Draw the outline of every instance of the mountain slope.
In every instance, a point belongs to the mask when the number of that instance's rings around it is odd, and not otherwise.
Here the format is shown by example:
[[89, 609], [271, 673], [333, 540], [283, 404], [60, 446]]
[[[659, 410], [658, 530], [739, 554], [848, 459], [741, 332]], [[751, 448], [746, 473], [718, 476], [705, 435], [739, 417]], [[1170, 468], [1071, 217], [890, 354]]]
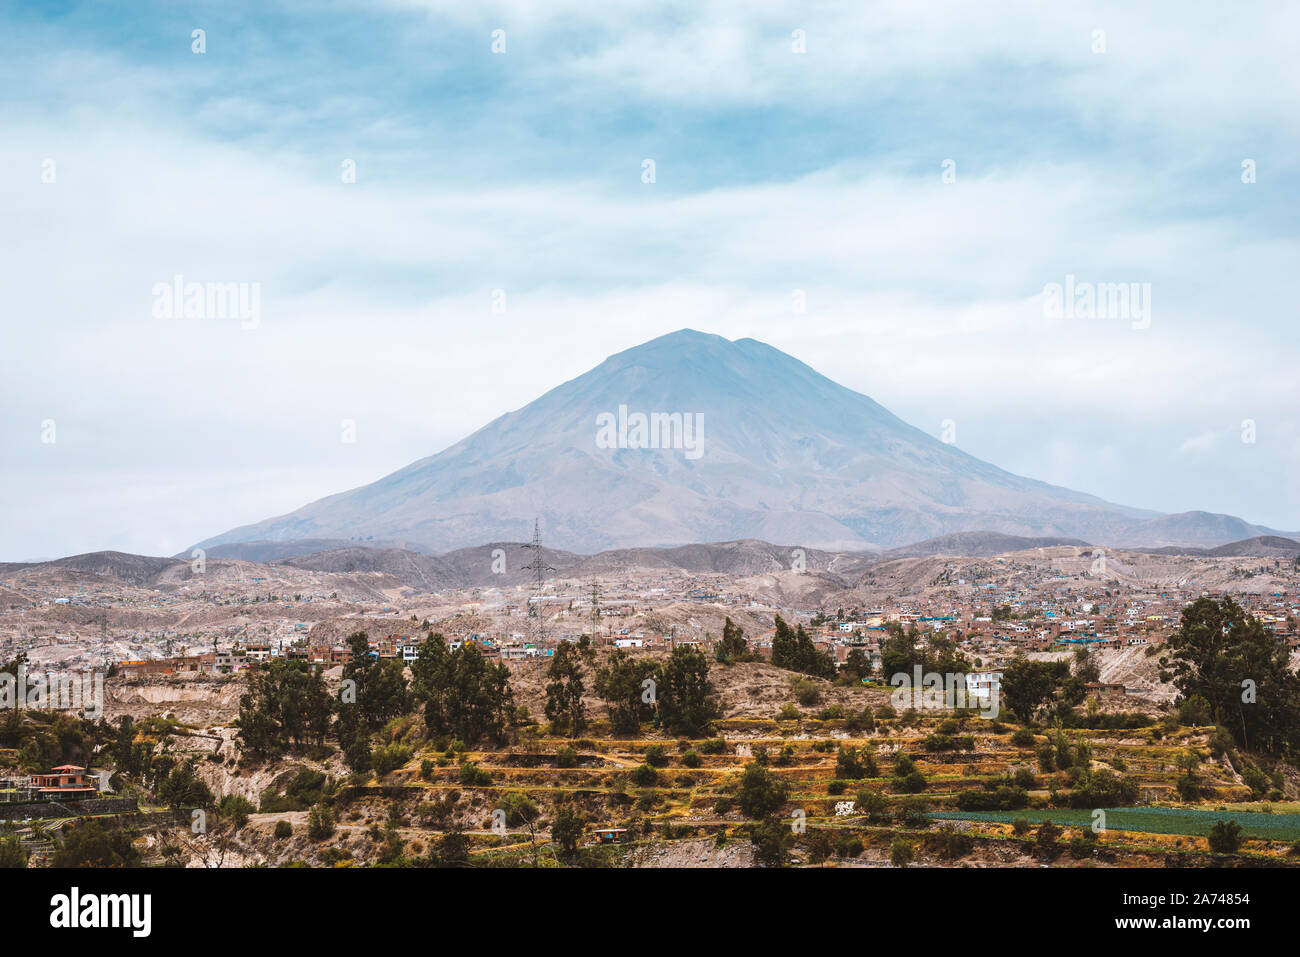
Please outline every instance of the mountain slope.
[[[612, 356], [593, 369], [493, 422], [442, 452], [421, 460], [368, 485], [319, 500], [284, 516], [237, 528], [199, 544], [208, 549], [233, 542], [327, 539], [400, 541], [438, 552], [486, 541], [530, 538], [534, 516], [541, 518], [547, 545], [585, 553], [614, 548], [756, 538], [833, 550], [889, 547], [956, 532], [988, 530], [1010, 535], [1130, 542], [1159, 513], [1113, 505], [1095, 497], [1008, 473], [912, 427], [868, 397], [842, 387], [787, 354], [750, 338], [739, 341], [684, 329]], [[702, 433], [678, 428], [675, 448], [638, 448], [635, 413], [682, 413], [684, 425], [702, 421]], [[1193, 544], [1208, 544], [1194, 521], [1184, 528], [1152, 528], [1151, 536], [1184, 531]], [[627, 420], [627, 428], [608, 427], [615, 417]]]

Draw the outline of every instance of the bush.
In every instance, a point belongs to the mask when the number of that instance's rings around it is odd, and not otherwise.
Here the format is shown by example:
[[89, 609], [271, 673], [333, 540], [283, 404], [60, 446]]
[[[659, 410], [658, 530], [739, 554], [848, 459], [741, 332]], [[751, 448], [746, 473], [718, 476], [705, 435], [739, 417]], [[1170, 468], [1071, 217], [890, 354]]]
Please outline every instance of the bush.
[[792, 703], [785, 703], [777, 713], [776, 720], [782, 721], [787, 720], [797, 720], [801, 718], [802, 714], [798, 707]]
[[1057, 840], [1061, 834], [1061, 828], [1055, 825], [1049, 820], [1045, 820], [1039, 825], [1036, 837], [1036, 842], [1040, 847], [1049, 848], [1054, 848]]
[[962, 858], [971, 852], [973, 845], [972, 839], [968, 835], [958, 832], [950, 825], [945, 825], [936, 832], [928, 836], [926, 840], [926, 847], [943, 860], [952, 860]]
[[893, 866], [900, 867], [906, 867], [913, 859], [913, 843], [902, 838], [895, 838], [891, 845], [890, 861]]
[[1018, 747], [1027, 748], [1031, 748], [1035, 746], [1036, 739], [1032, 730], [1026, 727], [1019, 727], [1011, 736], [1011, 743]]
[[572, 768], [576, 766], [578, 757], [577, 753], [572, 747], [564, 746], [557, 750], [555, 763], [558, 768]]
[[836, 763], [836, 777], [857, 780], [867, 776], [871, 776], [861, 760], [857, 749], [847, 749], [840, 747]]
[[1103, 770], [1084, 772], [1070, 795], [1070, 805], [1075, 808], [1098, 808], [1131, 805], [1136, 801], [1139, 789], [1136, 780], [1130, 777], [1122, 777], [1103, 769]]
[[806, 707], [813, 706], [821, 701], [821, 689], [817, 683], [809, 679], [800, 679], [793, 684], [792, 690], [798, 703]]
[[763, 818], [773, 813], [788, 799], [788, 787], [769, 770], [755, 763], [749, 763], [742, 774], [741, 784], [737, 797], [737, 801], [743, 813], [750, 818]]
[[1222, 854], [1236, 853], [1240, 849], [1242, 842], [1242, 827], [1234, 821], [1227, 821], [1219, 820], [1213, 826], [1209, 835], [1209, 847], [1212, 852]]
[[669, 759], [665, 749], [662, 745], [652, 745], [645, 751], [645, 763], [656, 768], [661, 768], [667, 766]]
[[924, 791], [927, 785], [925, 777], [918, 770], [914, 770], [899, 781], [899, 786], [902, 791], [906, 793], [915, 794]]
[[885, 816], [889, 802], [882, 793], [871, 789], [863, 789], [857, 793], [855, 810], [866, 815], [870, 818], [879, 818]]
[[1015, 818], [1012, 823], [1012, 830], [1015, 835], [1022, 836], [1028, 834], [1031, 829], [1031, 824], [1026, 818]]
[[682, 755], [681, 760], [684, 767], [691, 768], [697, 768], [701, 766], [702, 761], [700, 755], [694, 750], [688, 750]]
[[642, 764], [633, 770], [630, 775], [633, 783], [640, 787], [652, 787], [658, 782], [658, 773], [655, 768], [648, 764]]
[[720, 738], [705, 740], [699, 746], [699, 750], [702, 754], [709, 755], [720, 755], [726, 753], [728, 749], [726, 742]]
[[307, 836], [313, 841], [323, 841], [333, 836], [335, 832], [335, 819], [333, 814], [328, 808], [318, 805], [313, 807], [309, 813], [308, 820]]
[[957, 804], [960, 810], [979, 811], [1017, 810], [1027, 807], [1029, 795], [1022, 789], [1003, 785], [996, 788], [994, 792], [969, 790], [959, 792], [957, 796]]
[[404, 765], [412, 758], [412, 747], [398, 743], [394, 743], [374, 749], [372, 753], [372, 765], [377, 775], [382, 776]]
[[292, 826], [290, 822], [284, 819], [277, 821], [274, 830], [274, 837], [277, 839], [288, 839], [292, 834]]
[[480, 769], [474, 762], [467, 762], [460, 767], [459, 776], [460, 784], [473, 787], [483, 787], [490, 786], [493, 780], [491, 774], [485, 770]]

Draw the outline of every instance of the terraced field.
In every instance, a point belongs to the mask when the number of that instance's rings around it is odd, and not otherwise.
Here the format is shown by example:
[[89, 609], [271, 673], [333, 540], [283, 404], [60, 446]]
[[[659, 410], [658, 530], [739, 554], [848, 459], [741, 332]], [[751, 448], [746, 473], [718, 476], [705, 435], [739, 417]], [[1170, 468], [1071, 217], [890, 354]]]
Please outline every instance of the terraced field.
[[[712, 739], [687, 741], [648, 732], [644, 737], [610, 737], [604, 722], [596, 722], [577, 740], [549, 735], [544, 725], [525, 730], [513, 747], [467, 751], [420, 749], [404, 767], [341, 794], [344, 819], [377, 825], [395, 804], [405, 820], [423, 822], [402, 833], [421, 845], [452, 829], [462, 829], [470, 839], [476, 864], [526, 863], [534, 856], [557, 863], [548, 828], [561, 806], [579, 812], [589, 835], [596, 827], [627, 828], [628, 846], [597, 847], [588, 836], [578, 862], [593, 866], [663, 863], [726, 866], [752, 864], [754, 821], [740, 811], [741, 778], [747, 765], [759, 764], [787, 789], [774, 817], [790, 827], [789, 863], [883, 866], [900, 840], [910, 846], [914, 863], [966, 866], [1021, 864], [1153, 866], [1292, 863], [1291, 844], [1300, 839], [1300, 813], [1266, 813], [1227, 756], [1210, 756], [1207, 727], [1171, 729], [1158, 724], [1121, 730], [1041, 731], [1013, 743], [1013, 727], [949, 712], [877, 718], [872, 729], [850, 731], [843, 719], [783, 721], [749, 718], [718, 721]], [[1106, 807], [1106, 832], [1091, 835], [1092, 807], [1076, 807], [1076, 784], [1084, 769], [1129, 779], [1136, 785], [1133, 806]], [[1237, 856], [1211, 856], [1205, 836], [1218, 819], [1237, 820], [1247, 837]], [[525, 796], [540, 812], [535, 829], [493, 826], [493, 810]], [[996, 811], [963, 810], [962, 794], [988, 795], [1018, 785], [1021, 805]], [[1179, 803], [1179, 756], [1191, 751], [1202, 757], [1193, 773], [1201, 798], [1189, 807], [1158, 806]], [[1051, 735], [1080, 756], [1072, 767], [1044, 769], [1041, 754]], [[1038, 842], [1037, 826], [1048, 819], [1064, 829], [1056, 845]], [[856, 754], [861, 768], [844, 765], [841, 751]], [[920, 778], [902, 776], [909, 759]]]
[[[1105, 808], [1105, 828], [1114, 830], [1162, 834], [1206, 836], [1217, 821], [1224, 820], [1238, 823], [1246, 836], [1274, 841], [1300, 841], [1300, 814], [1283, 814], [1186, 808], [1148, 807]], [[1057, 809], [1052, 811], [936, 813], [930, 815], [932, 819], [1011, 823], [1019, 817], [1035, 825], [1047, 819], [1058, 825], [1089, 827], [1093, 819], [1091, 810], [1071, 809]]]

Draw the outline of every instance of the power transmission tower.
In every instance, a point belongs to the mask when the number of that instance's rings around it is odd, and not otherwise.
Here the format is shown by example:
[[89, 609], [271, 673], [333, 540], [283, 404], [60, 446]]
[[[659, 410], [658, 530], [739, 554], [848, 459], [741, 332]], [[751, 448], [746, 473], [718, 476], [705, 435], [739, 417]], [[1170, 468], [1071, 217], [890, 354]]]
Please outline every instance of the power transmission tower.
[[532, 542], [521, 547], [533, 550], [532, 560], [524, 567], [533, 572], [532, 595], [528, 604], [527, 621], [527, 630], [528, 638], [539, 652], [545, 631], [545, 619], [541, 605], [542, 592], [545, 572], [556, 570], [551, 566], [546, 564], [543, 554], [539, 520], [535, 519], [534, 535]]

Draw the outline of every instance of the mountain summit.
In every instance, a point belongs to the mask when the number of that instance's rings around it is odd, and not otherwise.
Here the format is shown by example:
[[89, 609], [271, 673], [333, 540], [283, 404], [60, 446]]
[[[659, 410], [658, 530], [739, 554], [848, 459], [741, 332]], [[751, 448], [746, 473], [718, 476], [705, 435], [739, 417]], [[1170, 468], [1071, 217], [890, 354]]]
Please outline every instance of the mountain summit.
[[[610, 548], [754, 539], [832, 549], [897, 546], [931, 537], [979, 529], [1026, 536], [1069, 536], [1107, 544], [1180, 544], [1160, 537], [1171, 528], [1188, 544], [1217, 544], [1220, 515], [1172, 523], [1159, 513], [1115, 505], [1092, 496], [1008, 473], [912, 427], [866, 396], [839, 385], [791, 356], [761, 342], [681, 330], [623, 351], [516, 411], [505, 414], [456, 444], [368, 485], [321, 499], [287, 515], [238, 528], [201, 543], [199, 547], [306, 539], [397, 540], [439, 552], [495, 540], [525, 540], [539, 516], [548, 546], [588, 553]], [[1272, 532], [1234, 519], [1252, 535]]]

